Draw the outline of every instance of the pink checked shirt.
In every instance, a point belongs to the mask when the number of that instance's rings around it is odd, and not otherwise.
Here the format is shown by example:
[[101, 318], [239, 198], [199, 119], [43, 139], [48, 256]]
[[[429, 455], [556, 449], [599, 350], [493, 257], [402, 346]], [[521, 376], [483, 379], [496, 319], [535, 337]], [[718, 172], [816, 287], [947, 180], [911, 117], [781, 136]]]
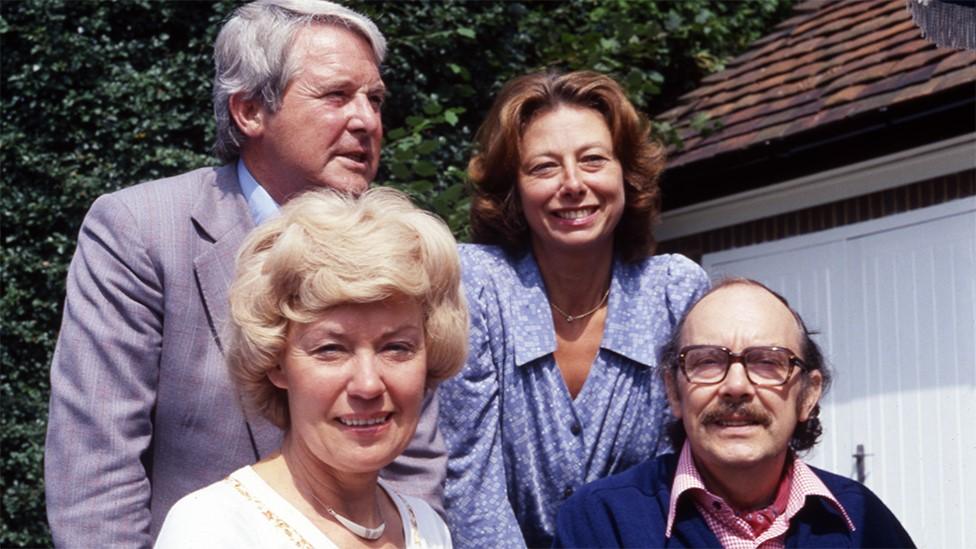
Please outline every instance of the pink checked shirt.
[[789, 522], [804, 506], [807, 496], [821, 496], [837, 508], [852, 532], [855, 528], [844, 509], [818, 477], [798, 457], [793, 460], [792, 480], [785, 512], [775, 518], [772, 525], [758, 536], [754, 535], [752, 527], [742, 518], [721, 498], [707, 491], [692, 458], [690, 444], [686, 441], [681, 452], [672, 488], [665, 536], [670, 538], [679, 498], [687, 492], [694, 502], [705, 521], [725, 549], [779, 549], [784, 547], [785, 535], [789, 528]]

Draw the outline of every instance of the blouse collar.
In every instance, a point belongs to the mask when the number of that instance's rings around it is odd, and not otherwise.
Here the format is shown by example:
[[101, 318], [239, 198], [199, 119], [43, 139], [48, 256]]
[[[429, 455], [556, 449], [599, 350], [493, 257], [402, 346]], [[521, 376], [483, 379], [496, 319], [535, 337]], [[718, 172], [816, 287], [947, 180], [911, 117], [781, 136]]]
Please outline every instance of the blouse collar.
[[[600, 348], [622, 355], [642, 365], [650, 367], [657, 364], [655, 340], [652, 333], [634, 333], [634, 327], [648, 324], [633, 318], [633, 310], [648, 310], [650, 307], [636, 307], [639, 301], [651, 300], [653, 296], [639, 290], [640, 265], [626, 265], [615, 256], [612, 267], [611, 282], [606, 321]], [[521, 310], [512, 311], [516, 320], [513, 333], [516, 366], [523, 366], [556, 351], [555, 328], [541, 273], [532, 253], [527, 252], [515, 261], [515, 269], [519, 279], [526, 287], [516, 289], [525, 293], [524, 298], [515, 302], [521, 305]], [[660, 314], [669, 314], [663, 309]]]

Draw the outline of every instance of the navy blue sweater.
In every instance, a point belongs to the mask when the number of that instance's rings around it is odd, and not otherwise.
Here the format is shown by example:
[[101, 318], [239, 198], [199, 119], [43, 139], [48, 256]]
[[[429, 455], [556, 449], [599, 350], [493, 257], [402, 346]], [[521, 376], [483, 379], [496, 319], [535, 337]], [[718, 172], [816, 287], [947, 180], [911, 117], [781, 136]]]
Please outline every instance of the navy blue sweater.
[[[682, 498], [678, 505], [671, 538], [664, 538], [671, 490], [678, 459], [676, 455], [670, 454], [645, 462], [622, 473], [587, 484], [562, 505], [558, 514], [554, 547], [720, 547], [720, 543], [689, 498]], [[785, 542], [786, 547], [882, 547], [887, 548], [914, 547], [912, 540], [894, 515], [868, 488], [852, 480], [810, 467], [845, 509], [856, 528], [854, 532], [849, 531], [842, 515], [827, 501], [818, 497], [809, 502], [792, 518]]]

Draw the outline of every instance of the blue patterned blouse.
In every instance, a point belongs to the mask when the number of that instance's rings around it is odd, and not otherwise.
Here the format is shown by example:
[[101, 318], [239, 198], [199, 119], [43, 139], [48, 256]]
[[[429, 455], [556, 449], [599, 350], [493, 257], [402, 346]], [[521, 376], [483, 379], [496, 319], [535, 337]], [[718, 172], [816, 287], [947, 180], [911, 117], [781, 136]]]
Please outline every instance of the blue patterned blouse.
[[461, 247], [463, 281], [471, 316], [469, 359], [463, 371], [439, 388], [441, 429], [448, 447], [449, 457], [445, 502], [452, 537], [457, 547], [550, 547], [558, 506], [581, 484], [622, 471], [669, 448], [663, 427], [670, 418], [663, 386], [654, 372], [658, 353], [688, 305], [708, 288], [707, 274], [695, 263], [680, 255], [658, 255], [631, 265], [615, 260], [602, 345], [577, 399], [571, 399], [553, 356], [556, 346], [554, 326], [541, 275], [531, 253], [514, 259], [495, 246], [465, 245]]

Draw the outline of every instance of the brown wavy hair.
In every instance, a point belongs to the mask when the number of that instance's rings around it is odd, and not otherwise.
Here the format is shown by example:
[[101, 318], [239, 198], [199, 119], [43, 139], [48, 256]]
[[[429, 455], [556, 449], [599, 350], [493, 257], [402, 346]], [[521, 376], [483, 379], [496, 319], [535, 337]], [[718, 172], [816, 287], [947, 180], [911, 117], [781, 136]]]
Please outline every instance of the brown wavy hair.
[[[791, 313], [796, 321], [800, 332], [801, 345], [800, 354], [804, 365], [801, 371], [803, 378], [801, 401], [808, 388], [809, 372], [819, 371], [821, 376], [821, 402], [828, 391], [832, 381], [832, 375], [819, 346], [811, 337], [817, 333], [809, 330], [797, 311], [791, 307], [787, 299], [760, 282], [752, 279], [733, 277], [724, 280], [715, 285], [688, 308], [663, 350], [659, 366], [659, 374], [664, 382], [676, 385], [676, 379], [679, 362], [678, 356], [682, 343], [682, 333], [685, 321], [696, 304], [709, 295], [723, 288], [736, 285], [748, 285], [763, 289], [780, 301]], [[818, 443], [823, 431], [822, 424], [819, 418], [820, 408], [819, 400], [812, 409], [807, 420], [798, 422], [789, 441], [789, 446], [794, 452], [801, 454], [812, 448]], [[679, 454], [687, 436], [682, 421], [675, 419], [666, 426], [672, 449]]]
[[564, 73], [545, 71], [517, 77], [504, 85], [476, 135], [476, 151], [468, 164], [468, 175], [473, 195], [470, 213], [472, 240], [478, 243], [499, 245], [517, 254], [527, 249], [530, 235], [516, 189], [520, 157], [521, 137], [530, 122], [540, 115], [565, 105], [594, 109], [602, 115], [611, 133], [614, 153], [622, 165], [625, 195], [624, 213], [615, 231], [615, 252], [626, 261], [636, 261], [653, 254], [656, 244], [651, 230], [660, 212], [659, 176], [664, 164], [663, 147], [651, 138], [649, 121], [628, 100], [622, 87], [609, 76], [590, 71]]

